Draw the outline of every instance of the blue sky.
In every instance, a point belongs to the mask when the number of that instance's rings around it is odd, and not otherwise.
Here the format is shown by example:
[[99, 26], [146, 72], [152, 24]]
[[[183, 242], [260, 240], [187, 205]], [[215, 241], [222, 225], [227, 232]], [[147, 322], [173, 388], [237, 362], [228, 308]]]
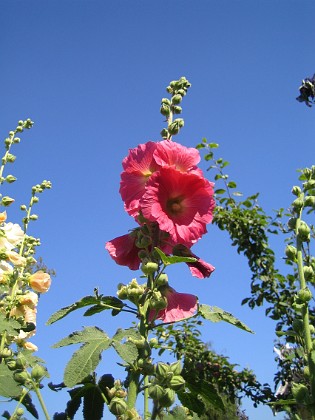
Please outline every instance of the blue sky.
[[[220, 144], [219, 155], [231, 162], [228, 173], [246, 195], [260, 192], [261, 204], [269, 211], [290, 205], [290, 191], [297, 178], [296, 169], [314, 164], [315, 111], [295, 101], [301, 80], [315, 72], [313, 16], [315, 5], [313, 1], [213, 1], [209, 0], [137, 1], [118, 0], [28, 1], [9, 0], [0, 3], [1, 104], [0, 120], [2, 137], [15, 127], [18, 120], [30, 117], [35, 123], [34, 128], [23, 135], [21, 144], [16, 147], [17, 160], [11, 172], [19, 178], [6, 192], [15, 196], [17, 203], [8, 213], [10, 219], [19, 222], [21, 216], [18, 207], [28, 199], [31, 186], [45, 179], [52, 180], [53, 189], [42, 196], [38, 205], [39, 220], [33, 224], [31, 233], [41, 237], [42, 245], [39, 252], [48, 266], [56, 270], [57, 274], [50, 292], [39, 299], [38, 332], [33, 341], [40, 346], [39, 355], [47, 361], [53, 383], [62, 382], [62, 365], [69, 359], [73, 349], [51, 350], [51, 345], [69, 333], [86, 325], [97, 325], [111, 335], [122, 322], [126, 328], [132, 319], [114, 318], [102, 314], [90, 319], [76, 313], [48, 328], [43, 324], [54, 311], [92, 292], [96, 285], [103, 294], [114, 294], [118, 282], [128, 282], [137, 274], [115, 265], [104, 249], [105, 242], [134, 228], [134, 221], [126, 214], [118, 191], [122, 161], [129, 149], [149, 140], [159, 140], [164, 118], [159, 113], [160, 99], [166, 95], [164, 88], [172, 80], [185, 75], [193, 85], [183, 102], [185, 126], [176, 140], [187, 146], [195, 146], [204, 137]], [[275, 323], [265, 318], [263, 309], [253, 311], [240, 305], [241, 300], [249, 295], [250, 275], [246, 261], [231, 248], [227, 235], [210, 226], [208, 232], [193, 250], [217, 268], [211, 279], [201, 281], [191, 277], [185, 266], [170, 271], [170, 282], [176, 290], [198, 295], [203, 303], [220, 306], [241, 319], [256, 331], [254, 336], [227, 325], [204, 325], [203, 336], [217, 351], [228, 355], [233, 363], [252, 368], [261, 382], [272, 382], [275, 369], [273, 349]], [[51, 413], [65, 409], [66, 395], [47, 392], [45, 396]], [[246, 413], [254, 420], [273, 418], [270, 409], [254, 408], [245, 402]], [[113, 354], [103, 356], [102, 369], [106, 373], [112, 366]], [[275, 244], [281, 260], [284, 247], [281, 241]]]

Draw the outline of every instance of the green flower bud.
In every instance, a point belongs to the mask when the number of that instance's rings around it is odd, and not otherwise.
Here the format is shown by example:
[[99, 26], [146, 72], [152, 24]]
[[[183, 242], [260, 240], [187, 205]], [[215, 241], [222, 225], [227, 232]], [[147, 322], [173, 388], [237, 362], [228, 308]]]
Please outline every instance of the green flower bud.
[[288, 227], [293, 230], [294, 230], [296, 226], [297, 218], [290, 218], [288, 222]]
[[160, 109], [160, 113], [165, 116], [169, 116], [170, 114], [170, 109], [169, 105], [165, 104], [162, 104]]
[[22, 211], [26, 211], [27, 209], [26, 205], [21, 205], [20, 208]]
[[16, 129], [16, 132], [23, 132], [23, 127], [22, 126], [18, 126]]
[[177, 92], [178, 94], [182, 96], [182, 97], [186, 95], [186, 91], [183, 89], [179, 89]]
[[4, 348], [0, 353], [0, 357], [5, 358], [10, 357], [12, 356], [12, 352], [10, 348]]
[[286, 248], [285, 253], [288, 258], [293, 261], [295, 260], [297, 255], [297, 251], [295, 247], [291, 245], [288, 245]]
[[156, 280], [156, 285], [159, 286], [163, 286], [167, 284], [168, 282], [168, 278], [167, 274], [163, 273], [159, 275]]
[[312, 174], [312, 170], [308, 168], [305, 168], [303, 171], [303, 175], [308, 179], [310, 178]]
[[304, 303], [308, 303], [312, 298], [312, 293], [309, 288], [305, 287], [304, 289], [299, 290], [299, 291], [297, 295], [299, 300]]
[[19, 369], [24, 369], [26, 367], [27, 363], [25, 356], [24, 356], [21, 354], [19, 354], [16, 359], [16, 367]]
[[21, 417], [24, 413], [24, 409], [21, 407], [19, 407], [16, 411], [16, 415], [19, 417]]
[[171, 373], [170, 365], [167, 364], [162, 362], [159, 362], [156, 366], [156, 375], [160, 377], [161, 378], [168, 378], [169, 376], [170, 371]]
[[170, 388], [174, 390], [175, 391], [179, 391], [184, 389], [185, 385], [185, 380], [182, 376], [178, 375], [176, 375], [172, 377], [169, 383]]
[[147, 252], [144, 250], [140, 250], [138, 253], [138, 257], [142, 260], [146, 258], [147, 256]]
[[148, 391], [150, 398], [151, 398], [155, 401], [158, 401], [163, 397], [164, 393], [164, 388], [161, 386], [157, 384], [152, 384], [154, 385], [149, 386]]
[[292, 191], [291, 189], [292, 194], [298, 197], [300, 196], [301, 192], [302, 192], [300, 187], [298, 186], [293, 186]]
[[115, 397], [110, 401], [109, 408], [110, 412], [114, 414], [115, 415], [120, 416], [124, 414], [128, 408], [126, 403], [123, 399], [116, 397]]
[[169, 125], [168, 130], [171, 135], [176, 135], [184, 125], [184, 120], [182, 119], [176, 119]]
[[181, 114], [182, 110], [182, 107], [178, 106], [173, 106], [173, 113], [176, 114]]
[[312, 189], [314, 189], [315, 187], [315, 180], [312, 179], [304, 183], [303, 184], [304, 190], [306, 191]]
[[24, 372], [15, 372], [14, 375], [14, 380], [19, 383], [23, 384], [28, 381], [29, 381], [30, 378], [28, 372], [26, 371], [22, 371]]
[[161, 405], [163, 407], [169, 407], [175, 402], [175, 398], [176, 396], [175, 391], [169, 388], [167, 388], [166, 390], [165, 388], [164, 394], [159, 400], [159, 405]]
[[309, 392], [306, 386], [302, 384], [293, 383], [292, 386], [292, 393], [297, 403], [306, 405], [309, 399]]
[[161, 103], [164, 104], [171, 106], [169, 105], [171, 105], [171, 101], [167, 98], [162, 98]]
[[10, 154], [7, 154], [6, 159], [7, 162], [12, 163], [16, 160], [16, 156], [12, 154], [8, 153]]
[[152, 262], [148, 262], [144, 264], [142, 264], [141, 269], [142, 270], [144, 274], [148, 275], [152, 274], [157, 271], [159, 267], [157, 263]]
[[181, 362], [180, 361], [176, 361], [178, 362], [175, 362], [170, 365], [170, 369], [173, 373], [175, 375], [180, 375], [180, 374], [182, 370]]
[[304, 205], [306, 207], [315, 207], [315, 196], [310, 196], [306, 197]]
[[299, 196], [301, 197], [299, 197], [293, 201], [292, 206], [295, 211], [298, 212], [303, 208], [304, 202], [303, 197]]
[[6, 364], [10, 370], [16, 370], [17, 368], [15, 360], [12, 359], [12, 360], [7, 361]]
[[35, 365], [31, 372], [31, 377], [36, 381], [40, 381], [43, 377], [47, 376], [47, 371], [44, 366], [39, 365]]
[[13, 198], [6, 196], [4, 197], [2, 197], [1, 202], [2, 205], [6, 207], [11, 205], [15, 200]]
[[19, 139], [21, 138], [15, 137], [13, 140], [14, 143], [20, 143], [21, 140]]
[[34, 214], [33, 214], [28, 218], [31, 220], [37, 220], [38, 219], [38, 215]]
[[18, 179], [12, 175], [7, 175], [9, 176], [6, 176], [5, 180], [7, 181], [5, 182], [12, 183], [14, 182]]
[[307, 243], [310, 239], [310, 229], [308, 225], [303, 221], [301, 221], [299, 227], [298, 226], [298, 231], [299, 239], [303, 241], [307, 241]]
[[177, 94], [173, 96], [171, 101], [173, 102], [171, 103], [176, 105], [179, 104], [182, 100], [182, 96], [179, 94]]
[[315, 326], [311, 324], [309, 324], [309, 330], [311, 334], [314, 334], [315, 330]]
[[158, 339], [154, 337], [150, 339], [149, 343], [151, 347], [154, 347], [158, 345]]
[[309, 281], [313, 281], [312, 280], [314, 276], [314, 272], [312, 267], [310, 266], [304, 266], [303, 269], [305, 280]]
[[167, 139], [169, 137], [169, 133], [167, 129], [164, 128], [160, 133], [162, 138]]
[[119, 287], [119, 291], [118, 289], [117, 294], [118, 298], [124, 300], [128, 298], [128, 296], [127, 287], [125, 285], [121, 284], [117, 287]]

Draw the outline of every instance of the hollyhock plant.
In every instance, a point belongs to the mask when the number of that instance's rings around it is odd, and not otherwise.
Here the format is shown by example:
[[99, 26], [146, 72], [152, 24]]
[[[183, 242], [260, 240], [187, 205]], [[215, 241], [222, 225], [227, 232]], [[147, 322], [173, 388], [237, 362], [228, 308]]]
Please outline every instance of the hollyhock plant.
[[156, 221], [162, 231], [168, 232], [172, 241], [176, 243], [181, 243], [188, 247], [197, 242], [206, 231], [206, 224], [211, 222], [215, 204], [213, 196], [213, 184], [204, 178], [194, 173], [182, 173], [170, 167], [161, 169], [152, 175], [146, 186], [146, 190], [140, 202], [142, 213], [145, 218], [150, 221]]
[[176, 290], [169, 286], [163, 286], [160, 290], [162, 294], [167, 300], [167, 306], [159, 311], [151, 310], [149, 317], [150, 321], [156, 320], [160, 320], [164, 323], [168, 323], [180, 321], [187, 318], [191, 317], [196, 314], [198, 306], [198, 301], [196, 296], [190, 294], [180, 293], [176, 292]]

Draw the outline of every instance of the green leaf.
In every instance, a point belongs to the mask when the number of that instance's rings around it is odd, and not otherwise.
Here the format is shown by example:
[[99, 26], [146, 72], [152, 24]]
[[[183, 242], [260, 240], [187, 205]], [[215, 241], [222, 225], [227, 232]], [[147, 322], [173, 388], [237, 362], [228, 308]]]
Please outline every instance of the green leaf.
[[197, 398], [197, 396], [194, 392], [190, 392], [184, 391], [186, 392], [179, 392], [178, 391], [177, 396], [180, 402], [186, 407], [194, 412], [198, 415], [202, 415], [203, 414], [205, 410], [205, 406], [203, 402]]
[[130, 337], [136, 340], [141, 340], [142, 337], [140, 333], [137, 329], [134, 328], [124, 329], [119, 328], [116, 332], [112, 339], [115, 341], [120, 341], [124, 339], [124, 338], [128, 338]]
[[213, 306], [212, 306], [201, 304], [199, 307], [199, 313], [203, 318], [213, 322], [217, 322], [224, 321], [236, 326], [237, 327], [251, 333], [254, 333], [251, 329], [238, 319], [234, 317], [231, 313], [227, 312], [220, 308]]
[[51, 347], [57, 348], [73, 344], [84, 343], [90, 342], [96, 340], [102, 340], [108, 343], [108, 347], [111, 343], [111, 340], [100, 328], [96, 327], [87, 327], [81, 331], [77, 331], [71, 334], [58, 342]]
[[124, 343], [120, 343], [119, 341], [113, 341], [113, 343], [112, 344], [118, 354], [124, 361], [128, 363], [132, 363], [137, 359], [138, 355], [138, 351], [137, 346], [133, 343], [128, 341]]
[[213, 192], [215, 192], [215, 194], [220, 195], [225, 193], [226, 192], [225, 189], [217, 189]]
[[231, 181], [227, 184], [228, 188], [232, 188], [230, 189], [235, 188], [236, 188], [237, 184], [235, 182]]
[[164, 265], [168, 266], [169, 265], [177, 263], [186, 262], [190, 262], [192, 263], [197, 261], [197, 259], [195, 258], [190, 257], [172, 256], [167, 256], [158, 248], [156, 247], [154, 248], [159, 255]]
[[[207, 381], [202, 380], [194, 383], [186, 382], [186, 386], [195, 397], [198, 402], [198, 396], [202, 401], [206, 406], [210, 406], [209, 405], [217, 410], [224, 411], [224, 405], [222, 400], [216, 388], [212, 384]], [[198, 415], [203, 413], [199, 411], [201, 406], [198, 406], [193, 409]], [[180, 393], [178, 393], [179, 398], [181, 401]]]
[[5, 331], [10, 335], [18, 335], [15, 333], [21, 329], [21, 325], [19, 322], [12, 318], [8, 319], [1, 313], [0, 316], [0, 332], [4, 332]]
[[76, 351], [67, 365], [64, 374], [64, 382], [68, 387], [72, 387], [83, 380], [87, 376], [94, 371], [100, 360], [102, 351], [108, 349], [112, 341], [102, 330], [96, 327], [87, 327], [82, 331], [76, 332], [61, 340], [52, 347], [56, 348], [72, 344], [85, 343], [79, 350]]
[[[76, 302], [66, 307], [62, 308], [53, 314], [49, 319], [45, 325], [50, 325], [55, 322], [63, 318], [72, 312], [76, 310], [84, 307], [93, 305], [102, 306], [103, 310], [110, 309], [121, 309], [125, 304], [119, 299], [115, 297], [111, 296], [105, 296], [99, 295], [101, 296], [87, 296]], [[90, 314], [86, 315], [87, 316]]]
[[13, 376], [13, 372], [4, 364], [0, 364], [0, 395], [7, 398], [20, 396], [19, 395], [21, 394], [21, 389], [20, 387], [14, 379]]

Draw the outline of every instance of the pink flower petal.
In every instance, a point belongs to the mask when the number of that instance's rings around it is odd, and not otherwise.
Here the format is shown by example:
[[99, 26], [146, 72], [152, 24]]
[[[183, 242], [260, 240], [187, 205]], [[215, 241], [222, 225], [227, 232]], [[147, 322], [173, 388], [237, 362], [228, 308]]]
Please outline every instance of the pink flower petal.
[[137, 147], [129, 150], [128, 156], [124, 159], [122, 163], [124, 170], [121, 175], [120, 192], [122, 198], [125, 204], [125, 209], [131, 216], [136, 217], [139, 212], [139, 201], [145, 191], [145, 185], [149, 177], [158, 169], [158, 165], [153, 158], [153, 154], [156, 148], [156, 142], [148, 142], [145, 144], [141, 144]]
[[108, 251], [110, 255], [118, 265], [127, 266], [132, 270], [136, 270], [139, 268], [141, 260], [138, 256], [139, 248], [136, 247], [135, 242], [135, 238], [136, 240], [135, 234], [131, 233], [132, 234], [127, 234], [116, 238], [106, 243], [105, 247]]
[[185, 246], [181, 244], [176, 244], [173, 249], [172, 251], [173, 255], [185, 257], [190, 257], [195, 258], [198, 260], [196, 262], [190, 263], [186, 263], [189, 267], [192, 274], [194, 276], [198, 278], [202, 278], [209, 277], [215, 269], [212, 265], [206, 262], [201, 259], [196, 255], [188, 248]]
[[167, 301], [167, 307], [164, 309], [159, 311], [156, 317], [156, 311], [152, 310], [150, 313], [149, 320], [157, 319], [163, 321], [163, 323], [167, 323], [180, 321], [187, 318], [194, 316], [198, 308], [198, 301], [196, 296], [190, 294], [180, 293], [176, 292], [172, 287], [166, 286], [163, 292], [161, 289], [162, 294], [166, 297]]
[[198, 150], [194, 148], [188, 148], [180, 144], [170, 140], [166, 140], [159, 142], [153, 156], [157, 164], [162, 167], [167, 166], [172, 166], [181, 172], [185, 172], [196, 169], [196, 165], [200, 162], [200, 155]]

